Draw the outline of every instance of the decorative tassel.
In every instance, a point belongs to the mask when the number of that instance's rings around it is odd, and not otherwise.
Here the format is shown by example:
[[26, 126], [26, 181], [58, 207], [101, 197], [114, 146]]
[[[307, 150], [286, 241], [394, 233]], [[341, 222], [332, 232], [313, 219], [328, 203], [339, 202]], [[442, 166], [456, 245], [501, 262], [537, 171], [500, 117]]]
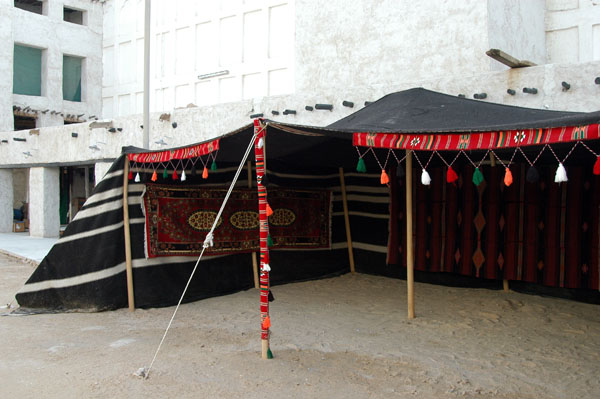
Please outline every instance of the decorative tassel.
[[267, 216], [271, 216], [274, 213], [272, 209], [268, 203], [266, 205], [266, 214]]
[[186, 181], [187, 177], [186, 178], [185, 168], [182, 172], [182, 174], [180, 180], [182, 181]]
[[155, 169], [152, 175], [151, 180], [151, 181], [155, 182], [158, 179], [156, 170]]
[[262, 329], [264, 330], [268, 330], [271, 326], [270, 317], [267, 315], [264, 320], [262, 324]]
[[389, 177], [384, 169], [383, 168], [381, 174], [380, 178], [380, 182], [383, 186], [384, 185], [389, 183]]
[[270, 265], [266, 263], [264, 263], [261, 269], [264, 272], [270, 272], [271, 270]]
[[167, 179], [168, 177], [168, 172], [166, 166], [163, 172], [163, 179]]
[[396, 170], [396, 178], [400, 179], [401, 178], [405, 176], [405, 172], [401, 164], [402, 163], [398, 163]]
[[431, 178], [428, 172], [424, 169], [422, 171], [421, 180], [422, 184], [427, 186], [430, 185], [431, 182]]
[[211, 168], [209, 168], [213, 171], [217, 171], [217, 165], [215, 160], [214, 159], [211, 165]]
[[261, 137], [258, 142], [257, 146], [259, 149], [263, 148], [264, 144], [264, 141], [262, 137]]
[[267, 246], [269, 247], [273, 247], [274, 243], [270, 234], [269, 234], [267, 238]]
[[447, 182], [449, 183], [453, 183], [457, 181], [458, 180], [458, 176], [451, 166], [449, 166], [447, 172]]
[[202, 173], [202, 177], [203, 179], [207, 179], [208, 177], [208, 170], [206, 166], [205, 166]]
[[482, 173], [478, 167], [476, 167], [474, 172], [473, 175], [472, 180], [475, 185], [478, 186], [484, 181], [484, 177]]
[[135, 176], [134, 182], [135, 181], [137, 183], [138, 183], [142, 180], [141, 179], [138, 171]]
[[593, 170], [593, 174], [596, 175], [600, 175], [600, 156], [598, 156], [594, 165]]
[[559, 165], [556, 171], [555, 176], [555, 181], [556, 183], [567, 182], [568, 180], [566, 170], [561, 162]]
[[268, 300], [269, 302], [273, 302], [274, 301], [274, 297], [270, 289], [269, 288], [268, 295]]
[[359, 158], [359, 160], [357, 164], [356, 171], [362, 173], [366, 173], [367, 171], [365, 162], [363, 158]]
[[271, 351], [270, 346], [267, 350], [267, 359], [273, 359], [273, 355]]
[[132, 180], [134, 177], [132, 171], [130, 170], [128, 174], [128, 180]]
[[513, 182], [513, 177], [511, 172], [509, 168], [507, 166], [505, 169], [504, 183], [506, 186], [510, 186]]
[[174, 180], [178, 180], [179, 177], [175, 168], [172, 175], [172, 179]]
[[532, 165], [528, 168], [526, 175], [526, 180], [530, 183], [536, 183], [539, 181], [540, 177], [538, 170]]

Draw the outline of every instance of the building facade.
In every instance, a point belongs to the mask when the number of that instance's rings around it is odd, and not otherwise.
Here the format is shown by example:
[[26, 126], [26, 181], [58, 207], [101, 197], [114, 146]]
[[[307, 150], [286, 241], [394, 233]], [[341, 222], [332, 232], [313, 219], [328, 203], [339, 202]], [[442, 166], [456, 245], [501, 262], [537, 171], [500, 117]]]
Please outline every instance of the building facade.
[[[600, 109], [600, 8], [599, 0], [498, 0], [404, 1], [228, 0], [206, 2], [153, 0], [152, 5], [151, 38], [151, 103], [150, 149], [159, 149], [187, 144], [223, 134], [250, 122], [250, 115], [261, 114], [271, 119], [294, 123], [323, 126], [345, 116], [388, 93], [417, 86], [450, 94], [510, 105], [558, 110], [591, 111]], [[58, 230], [37, 230], [34, 224], [58, 225], [59, 220], [34, 220], [34, 207], [55, 215], [60, 207], [60, 177], [67, 169], [71, 213], [75, 199], [85, 198], [80, 187], [93, 185], [93, 174], [99, 179], [124, 145], [142, 146], [144, 0], [73, 1], [44, 1], [48, 17], [15, 8], [13, 2], [0, 0], [1, 29], [3, 53], [14, 58], [15, 43], [51, 50], [51, 44], [29, 41], [14, 23], [14, 18], [53, 19], [56, 26], [78, 25], [64, 43], [78, 43], [89, 52], [54, 49], [55, 66], [42, 73], [41, 96], [14, 94], [8, 78], [0, 86], [6, 95], [0, 108], [0, 195], [15, 205], [29, 203], [31, 234], [53, 234]], [[80, 102], [64, 100], [65, 85], [60, 85], [64, 55], [84, 58]], [[52, 108], [64, 114], [39, 117], [36, 128], [14, 131], [14, 106], [42, 111]], [[489, 49], [498, 49], [531, 66], [513, 69], [485, 55]], [[86, 10], [87, 26], [65, 21], [65, 9]], [[0, 231], [12, 228], [12, 207], [0, 210]], [[85, 122], [63, 126], [65, 112], [72, 115], [84, 114]], [[333, 111], [306, 110], [317, 103], [333, 104]], [[1, 69], [12, 75], [13, 65], [3, 57]], [[84, 185], [79, 172], [64, 168], [83, 165]], [[39, 103], [54, 98], [63, 108]], [[44, 73], [56, 75], [49, 87], [44, 78]], [[57, 199], [51, 204], [36, 200], [37, 196]], [[523, 88], [535, 88], [536, 94], [523, 92]], [[57, 17], [62, 4], [63, 20]]]

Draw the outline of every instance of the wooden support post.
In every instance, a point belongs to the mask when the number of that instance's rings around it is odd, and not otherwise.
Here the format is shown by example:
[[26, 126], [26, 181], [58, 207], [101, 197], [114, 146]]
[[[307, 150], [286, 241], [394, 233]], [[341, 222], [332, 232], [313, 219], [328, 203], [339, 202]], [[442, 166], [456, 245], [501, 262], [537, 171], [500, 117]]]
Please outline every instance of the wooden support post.
[[267, 339], [262, 339], [261, 342], [261, 348], [262, 346], [261, 354], [261, 358], [266, 360], [268, 358], [269, 340]]
[[[257, 254], [256, 252], [252, 252], [252, 260], [253, 272], [255, 288], [259, 290], [258, 262], [257, 259]], [[252, 163], [251, 161], [247, 161], [247, 170], [248, 184], [248, 188], [252, 188]]]
[[[509, 290], [509, 283], [507, 279], [503, 279], [503, 288], [504, 292], [508, 292]], [[496, 165], [496, 160], [494, 154], [490, 153], [490, 161], [491, 167], [495, 167]]]
[[504, 279], [503, 282], [503, 288], [504, 292], [508, 292], [509, 290], [509, 283], [507, 279]]
[[341, 188], [343, 205], [345, 226], [346, 234], [348, 249], [348, 253], [350, 268], [351, 273], [355, 273], [355, 267], [352, 242], [348, 208], [346, 191], [344, 173], [343, 167], [339, 167], [339, 172]]
[[413, 180], [412, 151], [408, 150], [406, 152], [406, 230], [407, 236], [406, 243], [407, 265], [407, 294], [408, 316], [409, 320], [415, 318], [414, 301], [414, 265], [413, 242], [413, 221], [412, 202]]
[[123, 209], [124, 231], [125, 247], [126, 269], [128, 300], [129, 310], [134, 311], [135, 307], [134, 298], [133, 277], [132, 268], [131, 245], [128, 203], [128, 188], [129, 160], [127, 156], [125, 158], [125, 162], [123, 178]]

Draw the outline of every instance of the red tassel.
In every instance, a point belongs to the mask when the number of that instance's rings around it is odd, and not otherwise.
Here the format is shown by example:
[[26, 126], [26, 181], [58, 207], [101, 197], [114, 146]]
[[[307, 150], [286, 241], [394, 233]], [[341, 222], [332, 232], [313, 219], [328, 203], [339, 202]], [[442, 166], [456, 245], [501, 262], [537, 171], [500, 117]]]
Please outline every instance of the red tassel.
[[158, 179], [156, 169], [153, 173], [152, 178], [151, 176], [151, 181], [155, 182]]
[[175, 168], [172, 175], [172, 179], [174, 180], [178, 180], [178, 176]]
[[128, 179], [131, 180], [133, 179], [133, 175], [132, 171], [129, 171], [128, 175]]
[[384, 169], [382, 169], [380, 180], [380, 182], [382, 185], [390, 183], [389, 182], [389, 177]]
[[271, 325], [270, 318], [269, 316], [266, 316], [262, 324], [262, 329], [265, 330], [269, 329]]
[[513, 182], [513, 177], [511, 172], [509, 168], [507, 167], [505, 170], [504, 182], [506, 186], [510, 186]]
[[271, 216], [273, 213], [273, 211], [269, 204], [267, 202], [266, 207], [266, 214], [267, 216]]
[[458, 180], [458, 176], [451, 166], [449, 166], [447, 172], [447, 182], [449, 183], [453, 183], [457, 181]]
[[205, 166], [202, 173], [202, 177], [203, 179], [207, 179], [208, 177], [208, 170], [206, 166]]
[[598, 156], [593, 168], [593, 174], [596, 175], [600, 175], [600, 156]]

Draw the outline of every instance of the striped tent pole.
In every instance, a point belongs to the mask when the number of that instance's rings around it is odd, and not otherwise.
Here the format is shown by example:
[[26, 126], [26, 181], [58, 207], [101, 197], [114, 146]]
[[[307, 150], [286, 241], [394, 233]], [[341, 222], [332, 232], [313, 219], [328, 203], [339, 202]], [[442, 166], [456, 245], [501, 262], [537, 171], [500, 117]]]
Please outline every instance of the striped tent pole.
[[260, 240], [260, 278], [259, 282], [260, 290], [261, 333], [262, 353], [262, 359], [268, 359], [273, 357], [269, 345], [269, 332], [270, 324], [268, 294], [269, 292], [269, 251], [267, 242], [269, 233], [269, 229], [267, 211], [267, 192], [266, 187], [261, 183], [265, 172], [265, 154], [264, 150], [265, 136], [265, 129], [261, 124], [259, 119], [254, 119], [255, 139], [255, 154], [259, 212]]

